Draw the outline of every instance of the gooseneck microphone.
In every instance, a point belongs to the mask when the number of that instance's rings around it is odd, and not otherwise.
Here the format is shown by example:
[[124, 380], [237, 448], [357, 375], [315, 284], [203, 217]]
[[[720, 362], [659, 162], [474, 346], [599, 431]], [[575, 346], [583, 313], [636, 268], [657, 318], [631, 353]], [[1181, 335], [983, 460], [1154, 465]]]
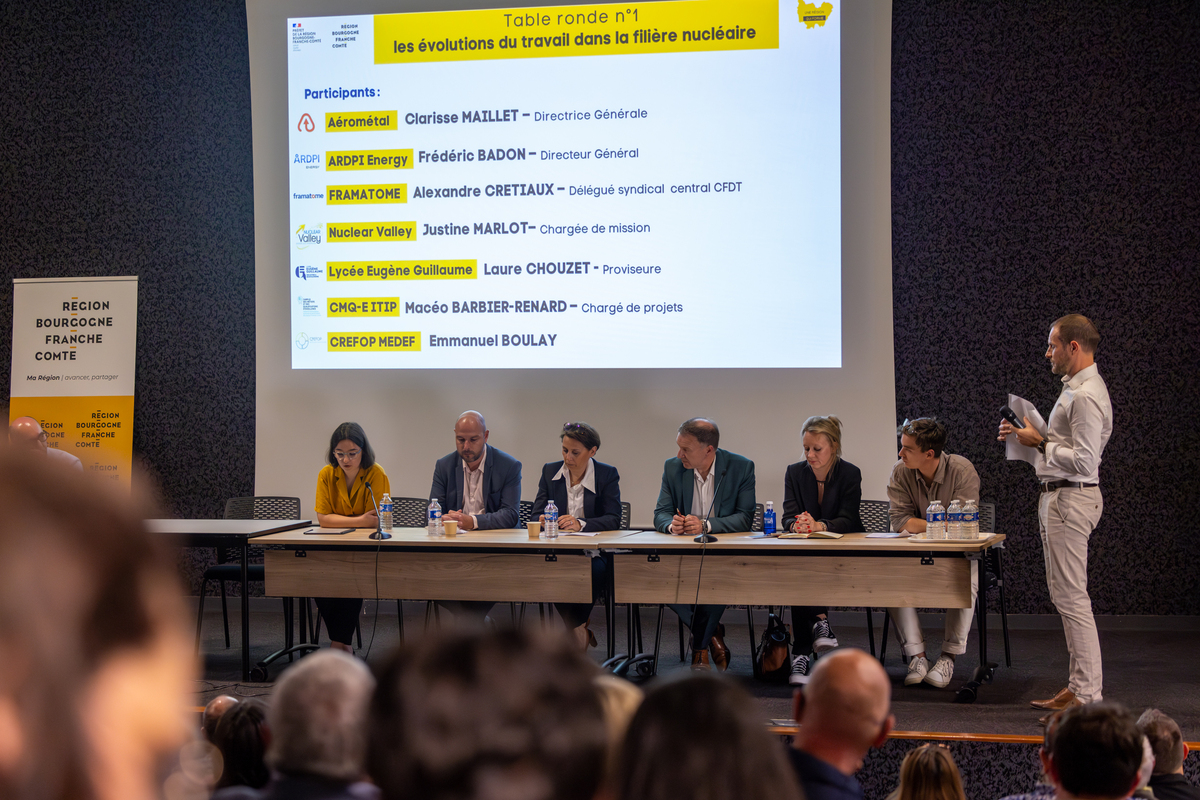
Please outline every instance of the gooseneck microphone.
[[703, 532], [694, 539], [694, 542], [702, 544], [716, 542], [717, 538], [708, 532], [708, 521], [714, 509], [719, 489], [728, 470], [727, 466], [721, 473], [714, 489], [713, 498], [708, 511], [703, 522]]
[[377, 527], [376, 531], [369, 535], [369, 539], [384, 540], [392, 538], [392, 535], [382, 529], [382, 520], [379, 516], [379, 509], [374, 495], [372, 486], [370, 482], [364, 482], [370, 493], [373, 505], [377, 514]]

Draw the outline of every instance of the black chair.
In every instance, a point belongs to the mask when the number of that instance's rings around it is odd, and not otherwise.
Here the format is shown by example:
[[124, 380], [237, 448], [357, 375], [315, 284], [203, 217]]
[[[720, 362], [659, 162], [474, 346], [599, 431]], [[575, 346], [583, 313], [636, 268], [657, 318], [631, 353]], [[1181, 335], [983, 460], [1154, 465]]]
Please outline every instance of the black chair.
[[[864, 532], [869, 533], [889, 531], [891, 526], [888, 501], [866, 500], [861, 500], [859, 509]], [[870, 651], [872, 655], [876, 655], [872, 608], [868, 606], [865, 609]], [[886, 648], [886, 638], [888, 627], [888, 615], [885, 609], [883, 635], [884, 639], [881, 643], [879, 658], [882, 663], [885, 656]]]
[[[233, 498], [227, 501], [224, 512], [224, 520], [257, 520], [300, 519], [300, 499], [295, 497], [262, 496]], [[240, 563], [232, 563], [231, 553], [225, 548], [217, 548], [217, 564], [207, 569], [203, 574], [200, 590], [195, 641], [195, 653], [199, 652], [207, 585], [211, 581], [218, 581], [221, 596], [225, 643], [226, 648], [230, 648], [230, 640], [228, 620], [226, 582], [240, 583], [241, 573]], [[250, 564], [247, 569], [248, 581], [265, 581], [265, 572], [263, 564]], [[290, 622], [291, 614], [290, 598], [284, 598], [285, 620]], [[248, 591], [248, 587], [242, 587], [242, 591]]]
[[[394, 527], [427, 529], [429, 499], [417, 497], [393, 497], [393, 523]], [[425, 626], [427, 630], [431, 620], [436, 624], [440, 624], [440, 611], [434, 601], [426, 601]], [[404, 628], [402, 600], [396, 599], [398, 616], [400, 638], [403, 642]]]

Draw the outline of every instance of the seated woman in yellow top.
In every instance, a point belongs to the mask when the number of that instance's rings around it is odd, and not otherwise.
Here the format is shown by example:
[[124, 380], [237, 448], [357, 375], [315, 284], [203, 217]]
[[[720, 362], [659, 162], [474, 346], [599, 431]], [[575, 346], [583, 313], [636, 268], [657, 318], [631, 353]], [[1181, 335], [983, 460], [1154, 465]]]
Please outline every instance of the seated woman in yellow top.
[[[331, 435], [327, 465], [319, 472], [314, 509], [321, 527], [345, 527], [376, 528], [378, 520], [375, 506], [391, 488], [383, 467], [375, 462], [374, 453], [361, 426], [354, 422], [344, 422]], [[326, 625], [333, 647], [352, 652], [351, 643], [357, 617], [362, 607], [362, 599], [330, 598], [316, 598], [316, 604]]]

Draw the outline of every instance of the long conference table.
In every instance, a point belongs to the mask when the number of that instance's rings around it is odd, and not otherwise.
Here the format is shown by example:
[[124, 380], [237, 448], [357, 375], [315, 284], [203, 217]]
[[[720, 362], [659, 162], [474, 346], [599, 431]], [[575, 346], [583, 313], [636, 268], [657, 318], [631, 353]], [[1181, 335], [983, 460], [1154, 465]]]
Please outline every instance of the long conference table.
[[[613, 604], [703, 603], [733, 605], [802, 605], [961, 608], [970, 607], [971, 564], [1005, 540], [1003, 535], [985, 533], [975, 540], [871, 539], [865, 534], [847, 534], [839, 539], [780, 539], [749, 533], [720, 534], [717, 541], [702, 547], [689, 536], [674, 536], [651, 531], [613, 531], [591, 536], [560, 535], [556, 540], [530, 539], [525, 529], [460, 532], [455, 538], [433, 538], [422, 528], [396, 528], [390, 540], [371, 540], [368, 528], [341, 535], [314, 535], [295, 529], [254, 538], [251, 544], [280, 546], [265, 553], [266, 595], [515, 602], [591, 602], [592, 593], [590, 555], [597, 551], [610, 561], [608, 619], [609, 656], [613, 655]], [[980, 635], [980, 664], [987, 664], [986, 593], [980, 592], [976, 606]]]

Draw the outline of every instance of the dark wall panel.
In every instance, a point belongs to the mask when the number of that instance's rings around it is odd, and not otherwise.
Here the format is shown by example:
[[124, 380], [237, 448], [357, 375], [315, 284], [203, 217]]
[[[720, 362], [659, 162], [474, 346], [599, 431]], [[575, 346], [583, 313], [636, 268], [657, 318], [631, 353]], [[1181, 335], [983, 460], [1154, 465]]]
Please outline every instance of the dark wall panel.
[[225, 497], [253, 493], [255, 414], [253, 188], [249, 78], [245, 6], [241, 0], [183, 4], [130, 0], [102, 5], [36, 0], [5, 4], [0, 66], [6, 89], [0, 96], [4, 192], [0, 194], [0, 275], [7, 298], [0, 306], [0, 385], [8, 392], [12, 317], [12, 277], [135, 275], [140, 278], [134, 446], [138, 459], [160, 485], [167, 511], [181, 516], [220, 516]]
[[1008, 550], [1010, 606], [1015, 612], [1051, 612], [1036, 524], [1036, 498], [1031, 467], [1007, 463], [995, 438], [997, 410], [1010, 390], [1033, 401], [1048, 415], [1060, 388], [1043, 357], [1050, 323], [1066, 312], [1084, 313], [1096, 322], [1103, 336], [1097, 359], [1113, 400], [1115, 425], [1102, 468], [1105, 514], [1091, 541], [1090, 586], [1097, 614], [1200, 614], [1200, 584], [1195, 567], [1200, 541], [1193, 530], [1198, 486], [1197, 318], [1200, 300], [1197, 264], [1200, 240], [1200, 3], [1114, 4], [1067, 0], [1045, 3], [968, 3], [897, 0], [894, 5], [892, 109], [895, 342], [898, 417], [934, 414], [951, 427], [951, 449], [970, 457], [981, 473], [984, 496], [997, 500], [999, 529], [1011, 537]]

